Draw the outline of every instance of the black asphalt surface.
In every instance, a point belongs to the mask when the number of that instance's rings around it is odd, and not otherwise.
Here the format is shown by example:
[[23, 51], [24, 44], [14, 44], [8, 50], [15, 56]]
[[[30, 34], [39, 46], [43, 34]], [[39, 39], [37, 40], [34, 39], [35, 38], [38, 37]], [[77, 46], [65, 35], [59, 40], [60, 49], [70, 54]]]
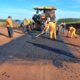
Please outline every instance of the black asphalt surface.
[[[72, 54], [74, 53], [71, 53], [69, 49], [65, 43], [64, 42], [64, 41], [60, 35], [57, 36], [57, 40], [53, 41], [55, 40], [50, 40], [48, 35], [45, 35], [45, 34], [37, 38], [35, 38], [33, 37], [39, 33], [28, 33], [30, 34], [25, 34], [25, 35], [15, 39], [8, 43], [1, 46], [0, 47], [0, 59], [6, 61], [11, 59], [13, 60], [17, 59], [21, 59], [28, 60], [26, 59], [33, 60], [41, 60], [39, 59], [43, 60], [47, 59], [45, 60], [53, 60], [53, 62], [56, 60], [60, 62], [61, 61], [77, 62], [76, 61], [75, 59], [77, 58]], [[54, 64], [56, 65], [55, 62]]]

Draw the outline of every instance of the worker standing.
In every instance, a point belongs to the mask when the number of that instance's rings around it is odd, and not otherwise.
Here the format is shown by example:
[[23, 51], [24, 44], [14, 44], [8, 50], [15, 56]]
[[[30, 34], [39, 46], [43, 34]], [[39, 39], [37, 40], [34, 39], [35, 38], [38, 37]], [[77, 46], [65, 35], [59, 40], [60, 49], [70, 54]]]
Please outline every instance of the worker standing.
[[53, 39], [53, 37], [56, 41], [56, 23], [54, 22], [49, 22], [50, 35], [50, 39]]
[[62, 34], [64, 34], [66, 26], [65, 22], [62, 22], [61, 24], [62, 30]]
[[8, 30], [8, 34], [11, 39], [13, 36], [13, 22], [11, 16], [8, 16], [8, 19], [6, 21], [6, 25]]

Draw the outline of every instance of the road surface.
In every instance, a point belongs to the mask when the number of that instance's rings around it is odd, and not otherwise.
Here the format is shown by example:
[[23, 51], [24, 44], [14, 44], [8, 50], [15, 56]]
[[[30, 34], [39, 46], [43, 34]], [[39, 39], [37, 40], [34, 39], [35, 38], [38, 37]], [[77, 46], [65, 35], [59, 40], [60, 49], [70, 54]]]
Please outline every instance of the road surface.
[[[10, 39], [8, 37], [1, 35], [0, 36], [1, 36], [0, 40], [2, 41], [0, 47], [0, 80], [80, 80], [80, 63], [79, 59], [80, 54], [78, 52], [78, 57], [74, 52], [70, 46], [74, 46], [69, 43], [72, 43], [68, 41], [65, 37], [57, 36], [57, 40], [56, 41], [52, 40], [51, 41], [47, 35], [44, 35], [35, 39], [34, 36], [38, 34], [37, 33], [27, 34], [17, 33], [15, 30], [14, 34], [14, 38]], [[79, 48], [80, 46], [76, 46]]]

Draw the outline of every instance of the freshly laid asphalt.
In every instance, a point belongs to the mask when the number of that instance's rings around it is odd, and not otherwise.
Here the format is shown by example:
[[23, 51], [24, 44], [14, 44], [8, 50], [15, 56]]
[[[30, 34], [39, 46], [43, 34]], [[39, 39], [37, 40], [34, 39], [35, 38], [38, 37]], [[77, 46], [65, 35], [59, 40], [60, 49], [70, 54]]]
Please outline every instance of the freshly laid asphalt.
[[10, 42], [1, 46], [0, 47], [0, 57], [8, 58], [9, 60], [9, 56], [10, 57], [14, 59], [15, 58], [24, 59], [28, 59], [26, 58], [31, 59], [53, 59], [54, 56], [58, 57], [60, 56], [72, 58], [76, 58], [75, 57], [70, 51], [66, 44], [64, 44], [64, 42], [62, 38], [58, 35], [57, 38], [56, 42], [55, 40], [50, 40], [48, 35], [45, 34], [37, 38], [33, 37], [38, 34], [36, 33], [32, 33], [30, 34], [25, 34], [25, 35], [18, 38], [14, 39]]

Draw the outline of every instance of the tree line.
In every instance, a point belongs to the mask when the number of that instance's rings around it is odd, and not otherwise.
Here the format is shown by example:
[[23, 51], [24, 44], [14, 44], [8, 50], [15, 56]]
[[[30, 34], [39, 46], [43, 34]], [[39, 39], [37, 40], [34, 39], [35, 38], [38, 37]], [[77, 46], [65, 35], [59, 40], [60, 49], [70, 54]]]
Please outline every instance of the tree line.
[[80, 18], [66, 18], [62, 19], [58, 19], [57, 22], [59, 25], [61, 22], [65, 22], [66, 24], [75, 23], [80, 23]]

